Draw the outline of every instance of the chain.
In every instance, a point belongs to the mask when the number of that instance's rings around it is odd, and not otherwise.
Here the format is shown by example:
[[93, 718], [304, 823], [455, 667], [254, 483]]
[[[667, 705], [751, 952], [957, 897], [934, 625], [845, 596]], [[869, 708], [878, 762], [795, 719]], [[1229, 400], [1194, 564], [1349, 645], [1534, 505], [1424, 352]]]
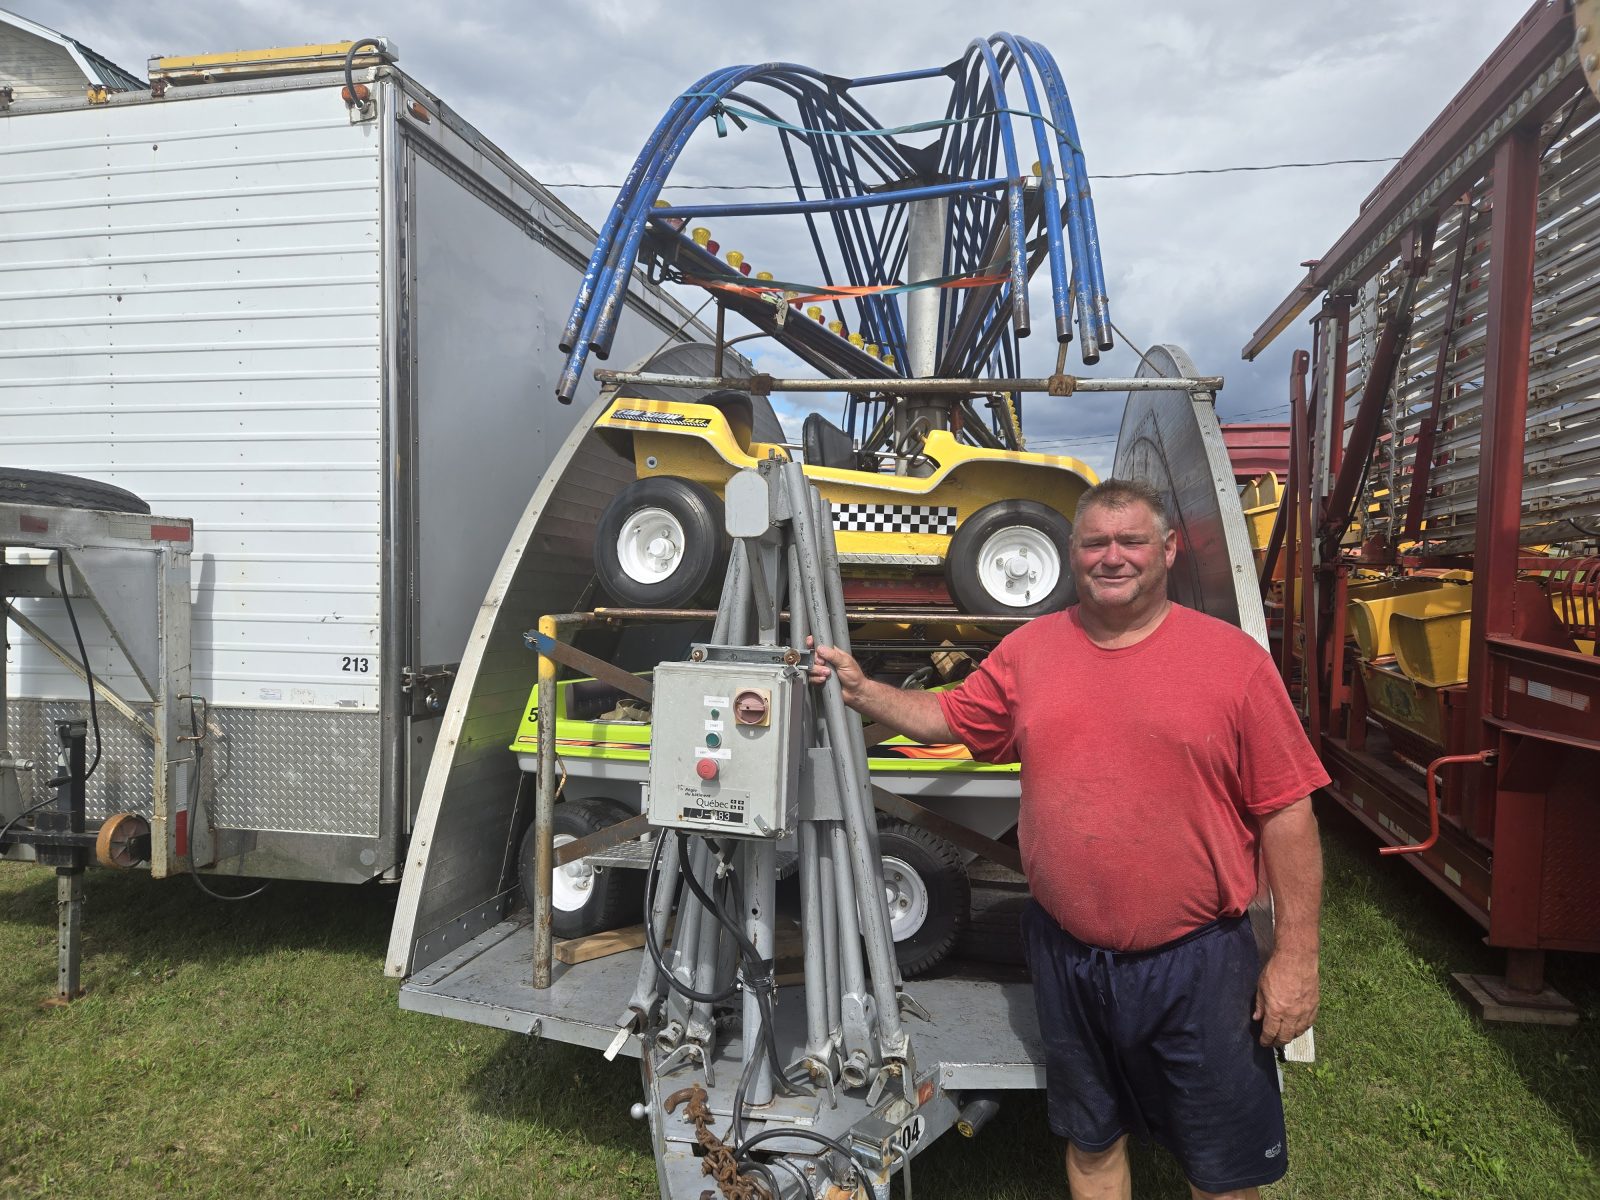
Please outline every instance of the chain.
[[[697, 1142], [704, 1152], [702, 1163], [702, 1173], [712, 1176], [725, 1200], [773, 1200], [768, 1191], [755, 1180], [741, 1175], [732, 1149], [711, 1130], [713, 1115], [707, 1103], [707, 1093], [698, 1083], [677, 1091], [665, 1098], [664, 1107], [669, 1114], [686, 1101], [684, 1116], [695, 1128]], [[713, 1193], [708, 1190], [702, 1193], [700, 1200], [714, 1200]]]

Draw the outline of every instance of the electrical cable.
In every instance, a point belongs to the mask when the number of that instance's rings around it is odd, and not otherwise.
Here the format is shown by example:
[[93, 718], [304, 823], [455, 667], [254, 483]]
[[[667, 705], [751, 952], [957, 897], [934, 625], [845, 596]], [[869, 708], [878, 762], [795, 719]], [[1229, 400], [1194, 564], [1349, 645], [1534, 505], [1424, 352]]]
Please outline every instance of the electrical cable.
[[[194, 737], [194, 757], [190, 791], [190, 811], [195, 815], [197, 823], [202, 817], [202, 810], [209, 816], [209, 805], [203, 807], [203, 795], [200, 787], [201, 767], [205, 753], [200, 742], [198, 718], [191, 704], [190, 713], [191, 733]], [[191, 868], [188, 874], [198, 888], [206, 895], [217, 901], [241, 901], [251, 899], [267, 891], [272, 883], [268, 879], [252, 890], [241, 894], [229, 894], [216, 891], [205, 884], [191, 862]]]
[[793, 1163], [787, 1157], [779, 1156], [773, 1158], [763, 1165], [768, 1168], [774, 1165], [781, 1165], [793, 1175], [799, 1182], [805, 1195], [816, 1200], [816, 1192], [809, 1178]]
[[95, 736], [95, 752], [93, 760], [84, 776], [85, 784], [92, 777], [101, 759], [102, 741], [99, 721], [96, 691], [93, 674], [67, 585], [64, 565], [65, 551], [57, 551], [56, 560], [58, 583], [79, 653], [80, 663], [83, 669], [88, 688], [90, 717]]
[[[1318, 168], [1349, 165], [1394, 163], [1400, 160], [1398, 155], [1381, 157], [1337, 159], [1316, 161], [1237, 165], [1222, 167], [1116, 173], [1089, 173], [1087, 178], [1094, 180], [1116, 180], [1146, 178], [1170, 178], [1187, 176]], [[673, 191], [793, 191], [791, 184], [673, 184]], [[620, 185], [613, 183], [573, 183], [541, 183], [543, 187], [552, 190], [564, 189], [618, 191]]]
[[359, 107], [360, 103], [356, 96], [353, 69], [355, 59], [362, 48], [371, 47], [382, 55], [383, 47], [380, 39], [368, 37], [353, 42], [348, 49], [344, 62], [344, 74], [346, 86], [347, 102], [351, 107]]
[[[776, 985], [772, 961], [763, 959], [737, 922], [728, 917], [702, 888], [691, 870], [683, 874], [685, 883], [712, 915], [733, 935], [746, 969], [739, 973], [739, 978], [756, 998], [762, 1015], [762, 1029], [756, 1032], [762, 1034], [775, 1079], [781, 1083], [786, 1094], [799, 1094], [785, 1078], [770, 1017], [770, 1006]], [[681, 829], [677, 831], [680, 842], [680, 865], [688, 860], [688, 833]], [[737, 910], [744, 911], [743, 897], [734, 874]], [[749, 969], [763, 970], [765, 975], [750, 975]], [[726, 858], [719, 853], [719, 859], [726, 864]]]
[[[646, 919], [644, 927], [646, 949], [670, 988], [692, 1001], [707, 1003], [719, 1003], [735, 995], [738, 989], [737, 979], [719, 992], [701, 993], [679, 980], [666, 964], [649, 916], [653, 912], [659, 879], [661, 855], [665, 844], [665, 834], [657, 835], [657, 842], [648, 871], [645, 902]], [[686, 883], [693, 879], [693, 872], [689, 869], [686, 852], [680, 855], [679, 874]], [[703, 895], [703, 891], [696, 890], [696, 895]]]
[[25, 816], [42, 809], [52, 802], [55, 797], [51, 796], [44, 800], [22, 810], [5, 823], [4, 827], [0, 827], [0, 847], [3, 847], [6, 840], [6, 836], [14, 825]]

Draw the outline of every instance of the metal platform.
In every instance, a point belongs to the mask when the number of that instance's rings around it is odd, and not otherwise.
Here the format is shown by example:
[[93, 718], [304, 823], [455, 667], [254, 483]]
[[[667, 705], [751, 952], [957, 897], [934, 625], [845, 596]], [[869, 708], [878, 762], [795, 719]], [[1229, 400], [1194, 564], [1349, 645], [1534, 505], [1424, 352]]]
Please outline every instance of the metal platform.
[[[640, 950], [576, 964], [554, 963], [552, 986], [542, 991], [532, 987], [533, 932], [530, 915], [523, 910], [415, 973], [400, 989], [399, 1007], [604, 1050], [612, 1041], [639, 972]], [[921, 1076], [937, 1065], [939, 1087], [949, 1091], [1035, 1089], [1044, 1087], [1043, 1054], [1031, 987], [1025, 979], [1001, 980], [984, 972], [908, 981], [907, 988], [933, 1016], [933, 1022], [910, 1021]], [[804, 1006], [799, 987], [779, 989], [777, 1029], [780, 1052], [786, 1061], [798, 1057], [804, 1042]], [[738, 1071], [743, 1049], [737, 1037], [719, 1045], [714, 1066], [734, 1076]], [[638, 1057], [639, 1040], [630, 1037], [621, 1052]], [[685, 1084], [698, 1073], [684, 1070]]]

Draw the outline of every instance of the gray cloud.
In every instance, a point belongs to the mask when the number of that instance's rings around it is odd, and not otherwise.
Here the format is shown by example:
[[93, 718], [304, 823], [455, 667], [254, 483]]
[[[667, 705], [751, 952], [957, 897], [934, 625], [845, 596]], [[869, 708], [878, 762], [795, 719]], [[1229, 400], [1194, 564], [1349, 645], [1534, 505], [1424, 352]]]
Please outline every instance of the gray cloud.
[[[75, 37], [141, 73], [149, 56], [387, 35], [398, 41], [402, 67], [548, 184], [618, 182], [671, 98], [715, 65], [781, 59], [851, 76], [956, 60], [971, 38], [1002, 28], [1025, 34], [1053, 49], [1068, 80], [1091, 171], [1123, 172], [1403, 153], [1526, 9], [1526, 0], [1421, 0], [1304, 5], [1268, 0], [1155, 0], [1121, 5], [942, 2], [831, 0], [776, 6], [717, 0], [685, 7], [644, 0], [553, 0], [516, 9], [474, 0], [445, 5], [355, 0], [338, 5], [258, 0], [10, 0], [20, 14]], [[1355, 166], [1258, 174], [1098, 181], [1095, 193], [1115, 320], [1137, 343], [1174, 342], [1187, 347], [1201, 368], [1228, 376], [1218, 407], [1224, 417], [1283, 411], [1289, 350], [1307, 341], [1302, 325], [1253, 365], [1239, 361], [1238, 348], [1302, 274], [1299, 261], [1322, 253], [1353, 218], [1385, 167]], [[770, 135], [753, 132], [721, 140], [702, 130], [673, 178], [680, 182], [782, 182]], [[1083, 457], [1102, 467], [1120, 415], [1114, 402], [1036, 400], [1029, 405], [1029, 431], [1036, 440], [1083, 439]], [[754, 230], [747, 224], [729, 227], [753, 261], [776, 271], [787, 261], [810, 274], [799, 233]], [[612, 197], [604, 191], [561, 190], [561, 197], [591, 222], [601, 219]], [[883, 90], [880, 116], [897, 121], [940, 115], [908, 92], [899, 105]], [[1024, 369], [1046, 374], [1054, 362], [1054, 345], [1038, 335], [1025, 344]], [[1099, 373], [1133, 373], [1134, 357], [1122, 351], [1103, 359]], [[759, 352], [763, 367], [793, 370], [774, 354]]]

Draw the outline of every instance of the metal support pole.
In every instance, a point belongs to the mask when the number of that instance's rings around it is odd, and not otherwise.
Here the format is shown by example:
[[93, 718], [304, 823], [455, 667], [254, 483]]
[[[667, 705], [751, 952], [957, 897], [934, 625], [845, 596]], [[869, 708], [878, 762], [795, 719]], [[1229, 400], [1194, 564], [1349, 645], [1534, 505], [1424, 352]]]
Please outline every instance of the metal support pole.
[[[859, 906], [884, 1057], [903, 1060], [909, 1048], [900, 1020], [893, 946], [869, 824], [873, 821], [873, 811], [858, 773], [861, 763], [855, 758], [852, 725], [860, 722], [845, 707], [837, 676], [832, 674], [821, 688], [830, 742], [841, 752], [832, 755], [848, 835], [847, 842], [856, 886], [851, 893], [861, 901]], [[813, 525], [809, 485], [798, 463], [784, 466], [801, 572], [801, 586], [811, 610], [811, 623], [817, 640], [833, 644], [833, 631], [827, 608], [825, 586], [819, 578], [818, 537]]]
[[1064, 397], [1079, 393], [1165, 391], [1184, 390], [1192, 395], [1220, 391], [1224, 383], [1223, 376], [1200, 376], [1178, 379], [1162, 376], [1109, 378], [1066, 375], [975, 380], [967, 377], [905, 378], [776, 378], [764, 375], [724, 379], [720, 374], [709, 376], [683, 376], [652, 372], [595, 371], [593, 376], [603, 384], [657, 386], [703, 391], [729, 389], [766, 394], [773, 391], [816, 393], [854, 392], [863, 393], [986, 395], [1003, 392], [1047, 393]]
[[[527, 898], [533, 915], [534, 946], [533, 953], [533, 988], [542, 989], [550, 987], [553, 972], [552, 905], [554, 859], [553, 836], [553, 812], [555, 801], [555, 763], [557, 664], [553, 659], [541, 654], [538, 659], [537, 740], [538, 775], [535, 802], [535, 878], [539, 884], [534, 896]], [[558, 627], [554, 617], [546, 615], [538, 620], [538, 632], [552, 639], [558, 637]]]
[[[746, 935], [752, 943], [760, 960], [770, 971], [774, 949], [774, 909], [776, 846], [770, 839], [744, 842], [742, 879]], [[746, 986], [743, 997], [744, 1066], [752, 1068], [746, 1098], [753, 1105], [765, 1104], [773, 1098], [773, 1082], [771, 1064], [758, 1033], [762, 1028], [762, 1013], [755, 986]]]
[[[814, 490], [819, 548], [822, 566], [822, 577], [829, 616], [838, 649], [853, 654], [840, 573], [835, 530], [829, 505], [818, 492]], [[864, 792], [868, 799], [866, 828], [874, 870], [874, 896], [881, 904], [886, 929], [890, 927], [891, 919], [881, 878], [881, 854], [875, 808], [871, 801], [870, 780], [863, 780]], [[864, 729], [859, 719], [850, 722], [850, 755], [856, 765], [867, 763]], [[902, 984], [898, 958], [891, 953], [894, 983], [897, 993]]]
[[[1528, 122], [1510, 133], [1496, 148], [1492, 169], [1489, 281], [1486, 321], [1481, 434], [1468, 667], [1468, 752], [1497, 746], [1497, 731], [1483, 723], [1491, 711], [1490, 638], [1514, 635], [1514, 582], [1518, 570], [1529, 369], [1539, 169], [1538, 122]], [[1490, 838], [1496, 825], [1492, 775], [1476, 771], [1480, 787], [1469, 792], [1463, 814], [1469, 832], [1479, 838]], [[1491, 921], [1491, 940], [1498, 944], [1531, 944], [1535, 929], [1510, 931]]]
[[[39, 860], [56, 867], [58, 923], [58, 978], [55, 1002], [63, 1004], [80, 997], [81, 934], [86, 852], [81, 846], [53, 846], [39, 850]], [[38, 820], [39, 829], [65, 835], [81, 834], [85, 831], [87, 722], [80, 719], [57, 722], [57, 734], [61, 744], [60, 773], [52, 782], [56, 789], [54, 801]]]
[[58, 973], [57, 1000], [70, 1002], [83, 994], [80, 982], [81, 952], [81, 932], [84, 895], [84, 867], [57, 869], [58, 949]]
[[1286, 690], [1293, 694], [1294, 639], [1296, 624], [1296, 592], [1306, 583], [1301, 577], [1299, 558], [1300, 540], [1298, 532], [1301, 523], [1298, 505], [1300, 492], [1298, 481], [1305, 468], [1303, 460], [1304, 432], [1300, 427], [1300, 408], [1292, 402], [1294, 382], [1304, 369], [1305, 351], [1295, 351], [1291, 364], [1290, 445], [1289, 462], [1282, 503], [1282, 542], [1284, 561], [1284, 594], [1282, 608], [1282, 640], [1279, 647], [1280, 671]]
[[1305, 561], [1300, 598], [1302, 629], [1302, 687], [1308, 726], [1313, 745], [1321, 750], [1323, 733], [1321, 704], [1322, 664], [1317, 623], [1319, 587], [1323, 574], [1314, 535], [1313, 469], [1311, 461], [1311, 414], [1307, 398], [1306, 379], [1307, 356], [1298, 350], [1293, 359], [1294, 372], [1291, 378], [1291, 404], [1294, 410], [1294, 423], [1300, 432], [1300, 450], [1295, 501], [1300, 514], [1299, 533]]
[[[658, 949], [664, 945], [674, 903], [678, 873], [679, 851], [676, 838], [658, 830], [657, 836], [666, 839], [662, 847], [653, 905], [646, 918], [650, 923]], [[647, 1019], [659, 996], [663, 985], [660, 970], [649, 954], [645, 953], [642, 957], [638, 979], [628, 1007], [642, 1021]], [[662, 880], [671, 881], [663, 886]]]

